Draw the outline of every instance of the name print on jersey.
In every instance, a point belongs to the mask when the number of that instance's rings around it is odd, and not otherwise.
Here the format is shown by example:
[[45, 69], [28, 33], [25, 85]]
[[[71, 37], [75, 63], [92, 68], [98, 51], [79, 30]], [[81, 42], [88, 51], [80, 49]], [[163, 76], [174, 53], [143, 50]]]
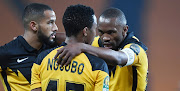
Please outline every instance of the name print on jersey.
[[48, 61], [47, 70], [58, 70], [62, 71], [65, 70], [66, 72], [70, 72], [75, 73], [76, 71], [79, 75], [83, 73], [84, 68], [84, 64], [83, 63], [79, 63], [76, 61], [71, 61], [73, 62], [69, 65], [61, 67], [58, 65], [59, 66], [56, 65], [57, 61], [58, 60], [54, 60], [49, 58]]

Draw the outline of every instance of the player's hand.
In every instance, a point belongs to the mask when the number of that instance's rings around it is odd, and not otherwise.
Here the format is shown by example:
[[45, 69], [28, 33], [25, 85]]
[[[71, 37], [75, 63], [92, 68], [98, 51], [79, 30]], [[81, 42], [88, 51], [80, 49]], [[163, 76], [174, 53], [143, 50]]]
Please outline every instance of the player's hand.
[[61, 66], [65, 65], [65, 66], [71, 63], [71, 61], [73, 58], [81, 53], [83, 48], [83, 43], [72, 43], [74, 44], [69, 44], [58, 50], [56, 56], [55, 54], [54, 59], [57, 59], [57, 64]]

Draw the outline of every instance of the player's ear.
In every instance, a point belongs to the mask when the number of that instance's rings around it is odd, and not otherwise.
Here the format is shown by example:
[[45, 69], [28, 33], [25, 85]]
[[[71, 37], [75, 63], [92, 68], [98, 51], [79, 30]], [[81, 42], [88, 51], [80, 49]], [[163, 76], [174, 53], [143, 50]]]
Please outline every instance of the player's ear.
[[38, 26], [37, 22], [33, 21], [32, 20], [29, 24], [30, 28], [35, 32], [37, 31], [38, 27]]
[[128, 25], [125, 25], [123, 29], [125, 33], [126, 32], [127, 34], [128, 30]]
[[128, 30], [128, 25], [125, 25], [123, 28], [123, 33], [122, 31], [123, 35], [124, 36], [127, 34]]
[[83, 36], [85, 36], [86, 37], [88, 33], [88, 28], [86, 26], [83, 30]]

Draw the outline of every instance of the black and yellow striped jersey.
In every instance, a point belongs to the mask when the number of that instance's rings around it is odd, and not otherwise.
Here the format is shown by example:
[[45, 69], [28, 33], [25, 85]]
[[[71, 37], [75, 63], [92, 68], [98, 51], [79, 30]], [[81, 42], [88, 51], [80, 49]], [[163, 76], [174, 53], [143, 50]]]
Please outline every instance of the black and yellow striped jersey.
[[108, 91], [109, 87], [109, 80], [108, 69], [107, 65], [105, 61], [99, 58], [92, 55], [86, 53], [82, 53], [74, 58], [72, 59], [71, 64], [68, 65], [63, 67], [57, 66], [56, 63], [57, 60], [54, 60], [53, 58], [59, 48], [61, 48], [66, 45], [66, 43], [62, 43], [61, 47], [54, 49], [52, 49], [42, 52], [38, 57], [33, 65], [32, 69], [31, 88], [32, 89], [38, 88], [41, 87], [42, 91], [67, 91]]
[[1, 80], [3, 84], [5, 91], [28, 91], [30, 90], [31, 72], [31, 68], [33, 64], [34, 61], [40, 52], [46, 49], [51, 48], [46, 45], [42, 45], [44, 46], [39, 50], [37, 50], [30, 46], [22, 36], [18, 36], [16, 39], [8, 43], [3, 46], [0, 47], [0, 60], [1, 58], [0, 64]]
[[[147, 48], [146, 46], [135, 37], [133, 33], [128, 33], [127, 37], [125, 39], [121, 44], [119, 47], [119, 49], [129, 48], [133, 50], [134, 52], [135, 58], [133, 64], [132, 64], [128, 66], [121, 67], [117, 65], [118, 66], [109, 66], [110, 78], [109, 90], [112, 91], [145, 91], [147, 83], [148, 65], [148, 61], [146, 52]], [[92, 44], [93, 46], [98, 47], [103, 47], [103, 46], [99, 37], [98, 35], [94, 40]]]

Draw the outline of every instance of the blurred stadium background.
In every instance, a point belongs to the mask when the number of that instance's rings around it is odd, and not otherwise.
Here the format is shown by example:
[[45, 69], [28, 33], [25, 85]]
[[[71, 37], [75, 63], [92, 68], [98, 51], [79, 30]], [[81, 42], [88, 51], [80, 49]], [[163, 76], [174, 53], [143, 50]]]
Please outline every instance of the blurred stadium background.
[[[1, 0], [0, 3], [0, 42], [0, 46], [4, 45], [13, 39], [13, 37], [17, 37], [18, 35], [22, 35], [24, 30], [22, 24], [21, 20], [21, 16], [23, 9], [27, 4], [35, 2], [39, 3], [43, 3], [48, 5], [52, 7], [56, 13], [57, 19], [57, 24], [59, 28], [59, 32], [64, 32], [64, 29], [62, 25], [62, 16], [67, 6], [75, 4], [83, 4], [92, 7], [95, 11], [97, 18], [102, 12], [102, 11], [109, 7], [115, 7], [121, 9], [125, 14], [128, 21], [129, 31], [133, 31], [141, 41], [145, 43], [149, 48], [147, 52], [149, 61], [149, 67], [148, 82], [147, 91], [180, 91], [180, 70], [180, 65], [179, 67], [180, 61], [179, 55], [180, 49], [180, 34], [179, 36], [180, 31], [178, 26], [180, 26], [180, 0]], [[1, 82], [0, 84], [0, 91], [4, 91]], [[0, 60], [3, 61], [5, 60]]]

